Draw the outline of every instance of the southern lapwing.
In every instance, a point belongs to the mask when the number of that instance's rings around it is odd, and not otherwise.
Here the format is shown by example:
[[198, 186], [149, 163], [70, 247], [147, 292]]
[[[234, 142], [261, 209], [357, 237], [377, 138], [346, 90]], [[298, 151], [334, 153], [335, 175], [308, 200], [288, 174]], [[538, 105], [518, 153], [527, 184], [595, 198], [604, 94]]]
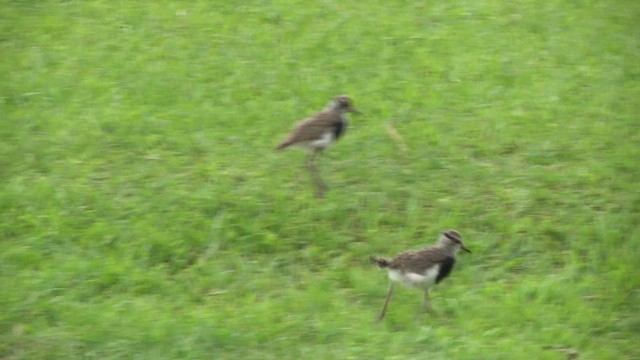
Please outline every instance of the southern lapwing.
[[451, 273], [456, 261], [456, 254], [459, 249], [469, 252], [471, 251], [463, 244], [460, 233], [455, 230], [447, 230], [440, 237], [437, 244], [415, 251], [404, 252], [391, 259], [374, 256], [370, 259], [381, 268], [387, 268], [391, 282], [384, 306], [378, 317], [379, 322], [385, 317], [388, 304], [392, 296], [395, 282], [399, 282], [409, 287], [416, 288], [424, 291], [424, 306], [427, 311], [432, 312], [429, 301], [429, 293], [432, 287], [439, 283]]
[[318, 196], [322, 196], [327, 189], [326, 185], [319, 174], [316, 163], [316, 157], [333, 144], [344, 134], [347, 124], [345, 113], [350, 112], [359, 114], [360, 112], [354, 108], [352, 100], [348, 96], [342, 95], [334, 98], [326, 108], [313, 116], [301, 121], [287, 137], [276, 148], [276, 150], [284, 149], [290, 147], [295, 147], [307, 151], [309, 155], [306, 162], [308, 168], [315, 183]]

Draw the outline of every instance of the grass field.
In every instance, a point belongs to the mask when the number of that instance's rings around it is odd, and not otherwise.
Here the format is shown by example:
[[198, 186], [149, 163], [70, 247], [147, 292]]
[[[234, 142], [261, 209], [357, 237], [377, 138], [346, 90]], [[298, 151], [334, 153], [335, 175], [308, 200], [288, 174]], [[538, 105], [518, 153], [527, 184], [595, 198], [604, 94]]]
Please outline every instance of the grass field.
[[[0, 26], [0, 359], [566, 359], [566, 349], [578, 351], [580, 359], [640, 359], [640, 190], [640, 1], [367, 1], [359, 2], [255, 1], [131, 2], [105, 1], [2, 1]], [[453, 275], [432, 292], [434, 317], [421, 314], [421, 293], [398, 287], [384, 323], [373, 323], [388, 288], [386, 273], [368, 263], [369, 254], [389, 255], [430, 244], [444, 228], [459, 229], [473, 254], [462, 254]], [[271, 151], [296, 121], [320, 109], [337, 94], [349, 94], [365, 116], [352, 117], [345, 137], [322, 158], [321, 169], [330, 189], [324, 200], [315, 199], [301, 153]]]

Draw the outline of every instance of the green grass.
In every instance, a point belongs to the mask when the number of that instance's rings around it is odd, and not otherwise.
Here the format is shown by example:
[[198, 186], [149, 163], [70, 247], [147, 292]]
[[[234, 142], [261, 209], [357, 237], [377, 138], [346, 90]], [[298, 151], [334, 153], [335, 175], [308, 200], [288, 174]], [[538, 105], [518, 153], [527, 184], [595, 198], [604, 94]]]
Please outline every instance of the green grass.
[[[640, 333], [640, 117], [640, 4], [636, 1], [467, 1], [449, 2], [230, 1], [226, 2], [5, 1], [0, 16], [0, 359], [418, 359], [562, 359], [567, 356], [546, 346], [579, 350], [581, 359], [637, 359]], [[474, 254], [461, 256], [453, 275], [432, 293], [436, 316], [420, 316], [420, 293], [399, 288], [382, 325], [373, 324], [387, 290], [386, 274], [368, 263], [369, 254], [388, 255], [432, 243], [441, 231], [449, 227], [459, 229]], [[322, 108], [334, 95], [350, 94], [365, 117], [353, 117], [346, 137], [322, 158], [321, 169], [331, 189], [323, 201], [314, 198], [301, 153], [270, 151], [297, 120]], [[406, 141], [406, 151], [387, 133], [390, 123]]]

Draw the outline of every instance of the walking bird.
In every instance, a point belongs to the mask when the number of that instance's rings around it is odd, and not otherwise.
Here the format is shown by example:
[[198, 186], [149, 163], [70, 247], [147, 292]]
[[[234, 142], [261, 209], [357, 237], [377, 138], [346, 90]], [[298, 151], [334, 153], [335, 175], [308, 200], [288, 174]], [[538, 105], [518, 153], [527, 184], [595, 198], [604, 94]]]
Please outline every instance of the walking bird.
[[429, 293], [432, 287], [442, 281], [451, 273], [456, 261], [456, 253], [460, 249], [470, 253], [469, 249], [463, 244], [461, 234], [455, 230], [446, 230], [439, 238], [437, 244], [415, 251], [404, 252], [391, 259], [374, 256], [370, 259], [380, 267], [388, 270], [388, 275], [391, 281], [385, 303], [378, 317], [379, 322], [383, 319], [386, 313], [388, 304], [392, 296], [395, 282], [399, 282], [409, 287], [424, 290], [424, 301], [423, 305], [426, 310], [431, 312]]
[[332, 145], [344, 134], [347, 127], [347, 120], [345, 114], [349, 112], [359, 114], [360, 112], [354, 108], [352, 100], [346, 95], [336, 96], [326, 108], [309, 118], [302, 120], [293, 130], [276, 148], [276, 151], [290, 147], [295, 147], [307, 151], [309, 155], [306, 161], [306, 165], [311, 175], [316, 187], [316, 194], [321, 197], [328, 188], [319, 173], [316, 162], [316, 158], [326, 149]]

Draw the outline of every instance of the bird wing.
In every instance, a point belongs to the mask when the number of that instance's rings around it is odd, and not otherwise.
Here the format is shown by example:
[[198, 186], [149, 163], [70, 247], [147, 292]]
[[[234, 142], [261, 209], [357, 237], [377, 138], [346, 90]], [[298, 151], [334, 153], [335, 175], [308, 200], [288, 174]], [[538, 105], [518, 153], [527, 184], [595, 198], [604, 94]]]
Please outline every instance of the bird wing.
[[429, 268], [437, 264], [440, 264], [446, 261], [450, 256], [435, 248], [427, 248], [422, 250], [411, 252], [406, 252], [398, 255], [392, 260], [389, 266], [391, 268], [401, 270], [403, 271], [407, 269], [421, 273], [425, 272]]
[[331, 111], [322, 111], [314, 116], [301, 121], [289, 135], [281, 144], [281, 146], [287, 146], [295, 143], [319, 139], [326, 131], [336, 131], [334, 130], [341, 122], [341, 118]]

